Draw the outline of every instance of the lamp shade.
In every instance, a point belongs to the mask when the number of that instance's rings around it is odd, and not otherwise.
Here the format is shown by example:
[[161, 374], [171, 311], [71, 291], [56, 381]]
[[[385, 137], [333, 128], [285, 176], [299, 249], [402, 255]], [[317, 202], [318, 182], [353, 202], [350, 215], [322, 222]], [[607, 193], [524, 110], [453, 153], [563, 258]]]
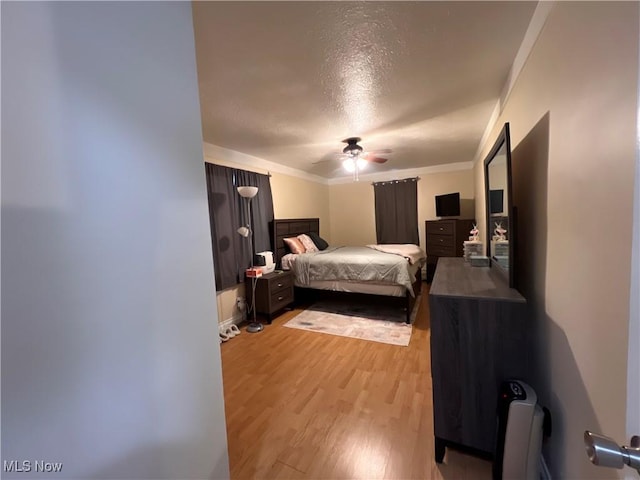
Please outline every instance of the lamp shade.
[[237, 189], [238, 193], [244, 198], [253, 198], [258, 192], [258, 187], [252, 186], [238, 186]]

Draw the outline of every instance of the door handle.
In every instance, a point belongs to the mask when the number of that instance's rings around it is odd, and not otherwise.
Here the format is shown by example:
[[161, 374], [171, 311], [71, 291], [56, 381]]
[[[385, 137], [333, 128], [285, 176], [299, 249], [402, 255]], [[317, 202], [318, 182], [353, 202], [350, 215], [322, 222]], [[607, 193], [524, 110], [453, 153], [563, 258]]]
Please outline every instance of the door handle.
[[595, 465], [606, 467], [621, 469], [626, 465], [637, 470], [640, 475], [640, 436], [632, 436], [629, 446], [619, 446], [615, 440], [605, 436], [593, 433], [589, 431], [585, 431], [584, 436], [584, 440], [586, 451], [590, 461]]

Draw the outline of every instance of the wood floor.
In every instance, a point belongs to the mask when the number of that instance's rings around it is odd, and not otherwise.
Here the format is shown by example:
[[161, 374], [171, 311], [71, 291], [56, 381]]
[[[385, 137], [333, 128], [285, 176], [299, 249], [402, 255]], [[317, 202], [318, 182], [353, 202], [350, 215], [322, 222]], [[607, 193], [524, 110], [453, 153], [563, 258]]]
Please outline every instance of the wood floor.
[[489, 462], [448, 449], [444, 464], [434, 463], [433, 428], [429, 343], [428, 286], [423, 284], [423, 294], [409, 347], [402, 347], [288, 328], [282, 326], [300, 310], [287, 312], [279, 317], [261, 333], [251, 334], [245, 332], [221, 345], [231, 479], [491, 479], [491, 466]]

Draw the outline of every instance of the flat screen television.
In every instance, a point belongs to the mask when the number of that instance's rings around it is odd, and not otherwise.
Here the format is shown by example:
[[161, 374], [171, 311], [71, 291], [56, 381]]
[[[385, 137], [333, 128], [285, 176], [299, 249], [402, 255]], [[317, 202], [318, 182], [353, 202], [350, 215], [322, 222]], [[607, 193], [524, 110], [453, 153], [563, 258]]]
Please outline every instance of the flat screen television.
[[460, 196], [459, 192], [455, 193], [447, 194], [435, 196], [436, 212], [436, 217], [452, 217], [460, 215]]
[[503, 188], [498, 190], [490, 190], [490, 214], [499, 214], [504, 212], [504, 192]]

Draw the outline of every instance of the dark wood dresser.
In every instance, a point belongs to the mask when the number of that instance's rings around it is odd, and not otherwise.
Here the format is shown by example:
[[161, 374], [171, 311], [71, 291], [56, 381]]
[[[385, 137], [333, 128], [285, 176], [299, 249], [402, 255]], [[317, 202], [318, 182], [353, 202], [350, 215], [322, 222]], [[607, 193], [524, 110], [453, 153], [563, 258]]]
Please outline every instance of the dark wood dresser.
[[[294, 297], [293, 273], [289, 271], [276, 271], [257, 278], [255, 291], [256, 307], [256, 313], [266, 315], [270, 324], [278, 312], [293, 303]], [[246, 278], [245, 282], [246, 294], [246, 298], [251, 298], [249, 291], [252, 287], [252, 278]]]
[[508, 280], [489, 267], [472, 267], [461, 258], [441, 258], [430, 289], [431, 353], [431, 367], [433, 386], [434, 428], [436, 461], [441, 463], [447, 446], [467, 446], [491, 457], [495, 452], [498, 392], [502, 381], [511, 378], [527, 380], [528, 366], [528, 327], [525, 298], [519, 293], [508, 287]]
[[463, 242], [469, 238], [471, 230], [475, 221], [471, 219], [462, 220], [458, 219], [447, 219], [445, 220], [427, 220], [425, 223], [425, 231], [427, 262], [427, 282], [431, 284], [439, 257], [462, 257], [463, 253]]

